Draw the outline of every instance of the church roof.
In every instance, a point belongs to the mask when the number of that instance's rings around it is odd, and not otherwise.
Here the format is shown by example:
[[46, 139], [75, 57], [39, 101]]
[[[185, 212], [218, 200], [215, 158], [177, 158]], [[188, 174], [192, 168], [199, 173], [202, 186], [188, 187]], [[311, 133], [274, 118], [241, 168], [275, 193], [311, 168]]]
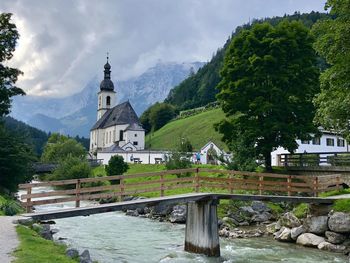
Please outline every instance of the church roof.
[[125, 150], [118, 146], [119, 145], [113, 144], [112, 146], [104, 148], [99, 152], [103, 152], [110, 153], [117, 152], [125, 152]]
[[108, 127], [116, 125], [129, 124], [129, 127], [138, 127], [142, 129], [143, 131], [141, 124], [137, 115], [131, 105], [129, 101], [120, 104], [106, 111], [104, 115], [99, 119], [91, 129], [91, 130], [107, 128]]

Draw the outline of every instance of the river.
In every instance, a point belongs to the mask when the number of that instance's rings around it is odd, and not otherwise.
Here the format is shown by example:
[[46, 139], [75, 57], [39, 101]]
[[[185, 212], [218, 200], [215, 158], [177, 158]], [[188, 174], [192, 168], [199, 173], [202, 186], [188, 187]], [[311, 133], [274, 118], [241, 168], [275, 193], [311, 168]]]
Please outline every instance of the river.
[[[271, 238], [257, 238], [229, 240], [225, 239], [220, 239], [222, 256], [220, 259], [210, 258], [200, 255], [184, 252], [183, 247], [185, 226], [176, 224], [160, 222], [145, 218], [127, 216], [120, 212], [112, 212], [84, 217], [77, 217], [61, 219], [56, 219], [53, 227], [59, 229], [59, 233], [55, 234], [55, 239], [64, 238], [68, 246], [76, 248], [81, 252], [85, 249], [89, 250], [92, 258], [100, 263], [124, 262], [133, 263], [150, 263], [154, 262], [189, 263], [199, 262], [212, 263], [216, 262], [239, 263], [255, 262], [260, 263], [277, 262], [300, 263], [308, 263], [312, 262], [325, 263], [337, 262], [342, 263], [348, 262], [346, 257], [338, 254], [321, 251], [311, 248], [306, 248], [290, 243], [283, 243], [275, 241]], [[75, 203], [67, 203], [63, 205], [40, 206], [35, 209], [39, 211], [71, 207]], [[82, 206], [90, 204], [86, 202], [82, 202]], [[39, 188], [35, 191], [48, 190]]]

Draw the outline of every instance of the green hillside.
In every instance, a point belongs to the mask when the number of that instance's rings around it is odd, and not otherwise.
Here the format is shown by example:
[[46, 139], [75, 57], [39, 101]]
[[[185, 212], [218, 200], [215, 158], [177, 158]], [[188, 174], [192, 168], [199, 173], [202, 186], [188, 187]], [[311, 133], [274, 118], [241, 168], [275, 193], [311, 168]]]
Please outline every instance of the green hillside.
[[150, 146], [151, 149], [174, 149], [178, 145], [182, 138], [186, 138], [190, 141], [193, 146], [195, 150], [198, 150], [211, 140], [219, 146], [227, 150], [227, 146], [221, 141], [221, 135], [215, 131], [213, 125], [218, 122], [224, 118], [224, 114], [221, 109], [214, 109], [183, 119], [176, 120], [169, 123], [163, 127], [152, 134], [152, 136], [150, 132], [146, 137], [146, 147]]

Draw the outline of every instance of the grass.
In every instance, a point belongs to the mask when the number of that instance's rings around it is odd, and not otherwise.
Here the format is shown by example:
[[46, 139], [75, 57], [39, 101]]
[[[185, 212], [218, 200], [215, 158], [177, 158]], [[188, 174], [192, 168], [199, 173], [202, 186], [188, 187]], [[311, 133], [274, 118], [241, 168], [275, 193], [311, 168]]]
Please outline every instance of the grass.
[[46, 240], [39, 236], [35, 231], [23, 226], [17, 226], [17, 231], [20, 242], [19, 246], [14, 253], [14, 255], [17, 259], [13, 262], [18, 263], [48, 263], [46, 262], [55, 263], [75, 263], [79, 261], [67, 258], [65, 254], [66, 246], [56, 244], [52, 241]]
[[340, 195], [346, 194], [350, 194], [350, 188], [347, 189], [335, 190], [322, 193], [319, 194], [320, 197], [326, 197]]
[[[4, 196], [0, 195], [0, 207], [1, 209], [2, 205], [4, 205], [7, 201], [7, 200]], [[5, 214], [5, 213], [0, 209], [0, 216], [6, 215]]]
[[301, 203], [299, 204], [293, 209], [293, 213], [297, 218], [302, 219], [300, 218], [304, 218], [306, 217], [309, 210], [309, 205], [305, 203]]
[[214, 124], [219, 122], [224, 119], [224, 112], [220, 109], [213, 109], [190, 117], [173, 121], [163, 127], [155, 132], [146, 136], [146, 145], [151, 146], [151, 149], [176, 149], [182, 137], [183, 138], [187, 138], [191, 143], [195, 150], [198, 150], [211, 140], [224, 150], [228, 150], [227, 146], [221, 141], [222, 135], [215, 131]]
[[350, 199], [342, 199], [338, 200], [334, 203], [332, 207], [334, 211], [341, 212], [346, 212], [346, 213], [350, 212]]

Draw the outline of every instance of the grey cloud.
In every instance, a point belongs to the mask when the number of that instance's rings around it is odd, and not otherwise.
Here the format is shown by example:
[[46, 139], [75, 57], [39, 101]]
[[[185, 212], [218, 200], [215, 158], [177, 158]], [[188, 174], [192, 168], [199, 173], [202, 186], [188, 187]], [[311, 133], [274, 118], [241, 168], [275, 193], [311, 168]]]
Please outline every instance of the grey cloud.
[[13, 60], [14, 65], [23, 70], [25, 74], [18, 84], [30, 94], [53, 96], [63, 96], [78, 92], [93, 76], [97, 75], [102, 79], [102, 67], [105, 62], [106, 52], [109, 50], [113, 76], [121, 80], [140, 74], [159, 60], [180, 62], [201, 61], [208, 61], [216, 50], [223, 45], [236, 26], [249, 21], [249, 19], [280, 15], [296, 11], [307, 12], [312, 10], [323, 11], [324, 0], [268, 0], [264, 1], [260, 0], [143, 0], [96, 1], [90, 0], [43, 1], [35, 0], [28, 1], [20, 0], [3, 0], [0, 4], [0, 12], [12, 12], [21, 34], [19, 45]]

